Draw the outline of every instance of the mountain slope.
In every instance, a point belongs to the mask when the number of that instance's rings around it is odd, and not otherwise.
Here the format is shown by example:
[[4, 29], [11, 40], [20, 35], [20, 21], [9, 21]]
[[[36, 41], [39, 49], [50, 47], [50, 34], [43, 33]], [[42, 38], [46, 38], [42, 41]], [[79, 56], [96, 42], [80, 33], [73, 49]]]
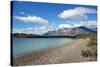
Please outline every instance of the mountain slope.
[[83, 26], [79, 26], [81, 27], [77, 27], [70, 29], [72, 28], [65, 28], [53, 31], [49, 31], [43, 35], [47, 36], [74, 36], [82, 34], [86, 34], [91, 33], [96, 34], [97, 30], [95, 27], [94, 29]]

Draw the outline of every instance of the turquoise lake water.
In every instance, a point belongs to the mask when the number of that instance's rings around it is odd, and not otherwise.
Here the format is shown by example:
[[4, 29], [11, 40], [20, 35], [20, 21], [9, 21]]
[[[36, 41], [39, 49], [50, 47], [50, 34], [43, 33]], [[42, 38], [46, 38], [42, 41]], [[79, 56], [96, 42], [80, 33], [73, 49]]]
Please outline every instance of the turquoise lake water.
[[48, 48], [53, 47], [59, 46], [64, 44], [67, 43], [67, 44], [73, 41], [73, 39], [65, 38], [13, 38], [13, 57], [16, 56], [26, 53], [33, 51], [36, 51]]

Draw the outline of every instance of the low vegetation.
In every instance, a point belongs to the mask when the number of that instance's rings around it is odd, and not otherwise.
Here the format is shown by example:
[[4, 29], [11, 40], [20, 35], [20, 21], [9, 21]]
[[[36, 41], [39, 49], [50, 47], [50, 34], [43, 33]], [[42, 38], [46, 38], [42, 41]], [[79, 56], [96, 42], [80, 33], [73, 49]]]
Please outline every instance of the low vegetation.
[[84, 39], [89, 38], [89, 44], [87, 46], [92, 50], [88, 51], [90, 50], [85, 51], [87, 50], [82, 50], [81, 53], [82, 56], [85, 57], [89, 57], [89, 56], [93, 57], [97, 57], [97, 35], [95, 34], [82, 34], [84, 35], [80, 35], [76, 38], [83, 38]]
[[94, 38], [91, 38], [89, 44], [87, 45], [91, 48], [93, 55], [93, 56], [97, 56], [97, 40], [94, 36]]

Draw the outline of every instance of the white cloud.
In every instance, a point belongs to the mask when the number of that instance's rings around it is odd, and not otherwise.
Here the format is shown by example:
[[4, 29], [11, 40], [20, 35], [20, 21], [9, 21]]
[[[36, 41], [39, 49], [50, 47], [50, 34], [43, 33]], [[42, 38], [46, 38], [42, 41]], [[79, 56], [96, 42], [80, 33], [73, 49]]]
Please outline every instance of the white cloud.
[[82, 26], [92, 27], [96, 27], [97, 25], [97, 21], [78, 21], [80, 22], [75, 22], [72, 24], [67, 23], [65, 24], [60, 24], [59, 23], [58, 28], [72, 28]]
[[72, 26], [69, 24], [61, 24], [57, 27], [60, 28], [70, 28]]
[[90, 26], [95, 26], [93, 27], [97, 26], [97, 22], [95, 21], [90, 21], [88, 22]]
[[13, 33], [20, 33], [33, 34], [40, 34], [40, 35], [45, 33], [49, 31], [55, 30], [55, 27], [51, 25], [45, 25], [43, 26], [36, 26], [32, 28], [33, 27], [25, 28], [17, 29], [13, 29]]
[[13, 29], [13, 33], [27, 33], [28, 34], [33, 32], [33, 28], [29, 27], [30, 28], [25, 28], [17, 29]]
[[89, 26], [96, 27], [97, 25], [97, 21], [80, 21], [80, 24], [83, 26]]
[[60, 18], [65, 19], [87, 19], [86, 13], [87, 14], [93, 14], [97, 12], [95, 9], [93, 9], [82, 7], [75, 7], [77, 8], [65, 10], [58, 15]]
[[49, 22], [45, 19], [37, 16], [32, 16], [28, 15], [30, 16], [14, 16], [15, 18], [19, 20], [24, 22], [28, 22], [39, 23], [44, 24]]
[[13, 33], [20, 33], [33, 34], [42, 34], [47, 31], [45, 27], [41, 26], [40, 27], [28, 28], [15, 29], [14, 28]]

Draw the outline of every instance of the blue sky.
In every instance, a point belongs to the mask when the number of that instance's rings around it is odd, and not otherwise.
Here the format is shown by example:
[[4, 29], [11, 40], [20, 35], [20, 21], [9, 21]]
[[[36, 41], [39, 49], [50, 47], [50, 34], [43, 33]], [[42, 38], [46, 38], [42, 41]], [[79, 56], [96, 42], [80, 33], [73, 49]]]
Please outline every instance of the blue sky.
[[84, 25], [88, 24], [86, 25], [89, 26], [96, 26], [97, 20], [97, 7], [95, 6], [78, 5], [66, 4], [55, 4], [45, 3], [33, 2], [13, 1], [13, 8], [12, 6], [13, 10], [12, 15], [13, 23], [12, 21], [13, 25], [13, 32], [26, 33], [41, 34], [42, 34], [50, 30], [56, 30], [60, 28], [67, 27], [74, 27]]

